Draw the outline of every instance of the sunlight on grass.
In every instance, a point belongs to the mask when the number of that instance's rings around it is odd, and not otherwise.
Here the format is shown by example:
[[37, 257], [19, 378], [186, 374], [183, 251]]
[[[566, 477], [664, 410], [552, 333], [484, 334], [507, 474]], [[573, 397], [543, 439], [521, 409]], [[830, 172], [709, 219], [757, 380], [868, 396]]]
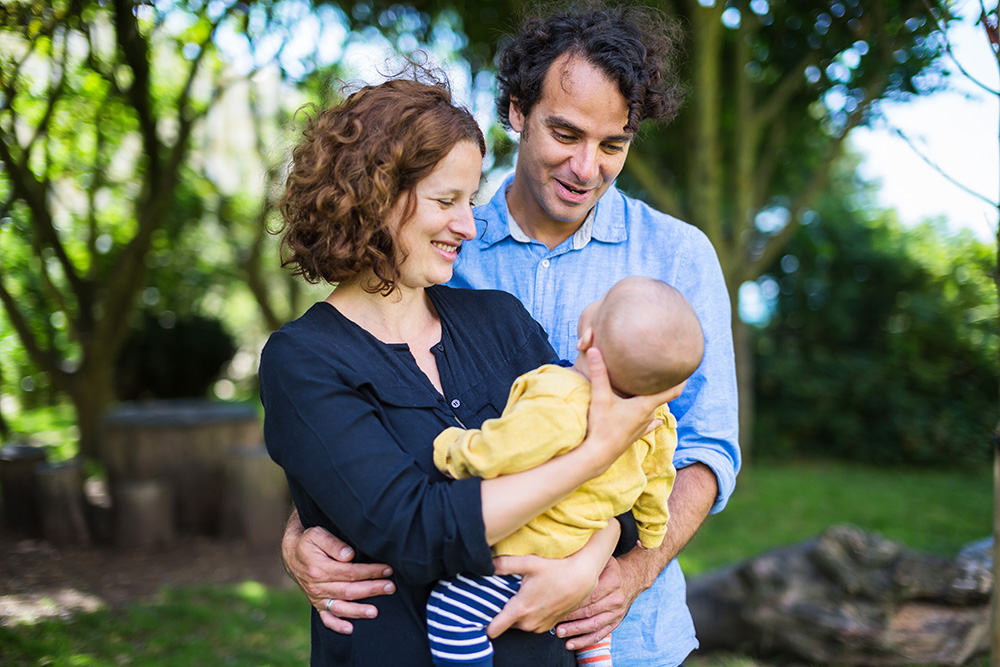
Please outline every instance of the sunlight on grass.
[[740, 474], [734, 494], [724, 512], [711, 516], [679, 559], [689, 576], [755, 555], [776, 547], [797, 543], [815, 537], [833, 524], [853, 524], [867, 531], [876, 532], [911, 549], [943, 556], [953, 556], [965, 544], [992, 534], [992, 479], [989, 471], [886, 470], [832, 462], [813, 462], [776, 465], [747, 466]]
[[259, 603], [265, 602], [268, 597], [268, 589], [261, 583], [253, 581], [246, 581], [236, 586], [236, 591], [238, 595], [248, 602]]

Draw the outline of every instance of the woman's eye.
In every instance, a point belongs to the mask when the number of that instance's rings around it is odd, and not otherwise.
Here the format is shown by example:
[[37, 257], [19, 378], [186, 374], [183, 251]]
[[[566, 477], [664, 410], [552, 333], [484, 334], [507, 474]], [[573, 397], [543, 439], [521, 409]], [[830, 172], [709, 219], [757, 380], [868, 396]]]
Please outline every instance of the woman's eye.
[[447, 208], [451, 206], [453, 202], [450, 200], [439, 199], [437, 201], [442, 208]]

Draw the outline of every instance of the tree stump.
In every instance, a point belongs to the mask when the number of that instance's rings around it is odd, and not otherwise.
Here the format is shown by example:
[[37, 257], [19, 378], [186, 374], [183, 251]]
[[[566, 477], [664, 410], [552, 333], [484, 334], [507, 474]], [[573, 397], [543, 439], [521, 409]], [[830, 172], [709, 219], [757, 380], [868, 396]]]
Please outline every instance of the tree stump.
[[286, 479], [283, 470], [272, 461], [263, 445], [259, 445], [253, 449], [240, 449], [231, 454], [226, 463], [224, 507], [222, 533], [223, 537], [241, 539], [253, 544], [279, 544], [284, 526], [291, 509], [291, 501]]
[[42, 520], [43, 537], [55, 547], [74, 546], [90, 546], [91, 540], [85, 514], [82, 470], [78, 461], [72, 461], [60, 464], [39, 463], [34, 470], [37, 489], [38, 504]]
[[46, 454], [44, 449], [23, 443], [11, 443], [0, 448], [0, 490], [3, 507], [3, 523], [10, 530], [37, 537], [42, 535], [42, 520], [38, 505], [36, 483], [34, 473], [36, 465], [46, 460]]
[[734, 566], [693, 579], [688, 586], [688, 598], [702, 651], [724, 650], [766, 655], [791, 654], [811, 663], [884, 666], [927, 664], [960, 665], [989, 647], [991, 565], [986, 550], [965, 552], [950, 560], [908, 551], [899, 545], [851, 526], [834, 526], [814, 540], [769, 552]]
[[261, 426], [256, 412], [252, 406], [204, 401], [179, 400], [124, 403], [110, 412], [103, 424], [101, 459], [106, 466], [113, 505], [118, 502], [121, 484], [130, 481], [154, 480], [163, 483], [172, 492], [178, 531], [183, 534], [219, 536], [226, 460], [233, 451], [256, 448], [262, 441]]
[[150, 548], [158, 546], [169, 546], [175, 540], [175, 523], [173, 495], [168, 485], [158, 480], [127, 480], [119, 483], [114, 508], [116, 542], [118, 546], [128, 548]]

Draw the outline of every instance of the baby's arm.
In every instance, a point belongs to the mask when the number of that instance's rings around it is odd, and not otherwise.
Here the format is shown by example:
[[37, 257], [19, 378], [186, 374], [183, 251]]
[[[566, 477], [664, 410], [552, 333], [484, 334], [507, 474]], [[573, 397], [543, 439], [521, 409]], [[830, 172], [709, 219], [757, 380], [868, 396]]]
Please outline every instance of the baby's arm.
[[588, 385], [559, 379], [542, 383], [526, 381], [523, 375], [513, 384], [506, 408], [500, 417], [485, 421], [480, 429], [462, 429], [453, 427], [445, 430], [434, 440], [434, 461], [439, 470], [457, 479], [475, 476], [487, 479], [531, 469], [578, 446], [587, 434]]
[[646, 487], [637, 500], [632, 511], [638, 529], [640, 542], [644, 548], [655, 548], [660, 546], [664, 538], [669, 517], [668, 500], [677, 473], [672, 462], [677, 443], [676, 422], [665, 405], [656, 409], [655, 416], [664, 423], [644, 437], [650, 448], [643, 462], [642, 467], [647, 479]]

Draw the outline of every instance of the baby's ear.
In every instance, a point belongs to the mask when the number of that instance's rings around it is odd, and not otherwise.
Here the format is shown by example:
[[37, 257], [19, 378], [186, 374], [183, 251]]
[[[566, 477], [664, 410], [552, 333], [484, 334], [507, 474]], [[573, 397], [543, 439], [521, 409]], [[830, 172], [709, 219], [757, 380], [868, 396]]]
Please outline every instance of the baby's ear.
[[584, 352], [588, 349], [593, 346], [593, 327], [586, 327], [581, 334], [577, 343], [577, 350], [580, 352]]

